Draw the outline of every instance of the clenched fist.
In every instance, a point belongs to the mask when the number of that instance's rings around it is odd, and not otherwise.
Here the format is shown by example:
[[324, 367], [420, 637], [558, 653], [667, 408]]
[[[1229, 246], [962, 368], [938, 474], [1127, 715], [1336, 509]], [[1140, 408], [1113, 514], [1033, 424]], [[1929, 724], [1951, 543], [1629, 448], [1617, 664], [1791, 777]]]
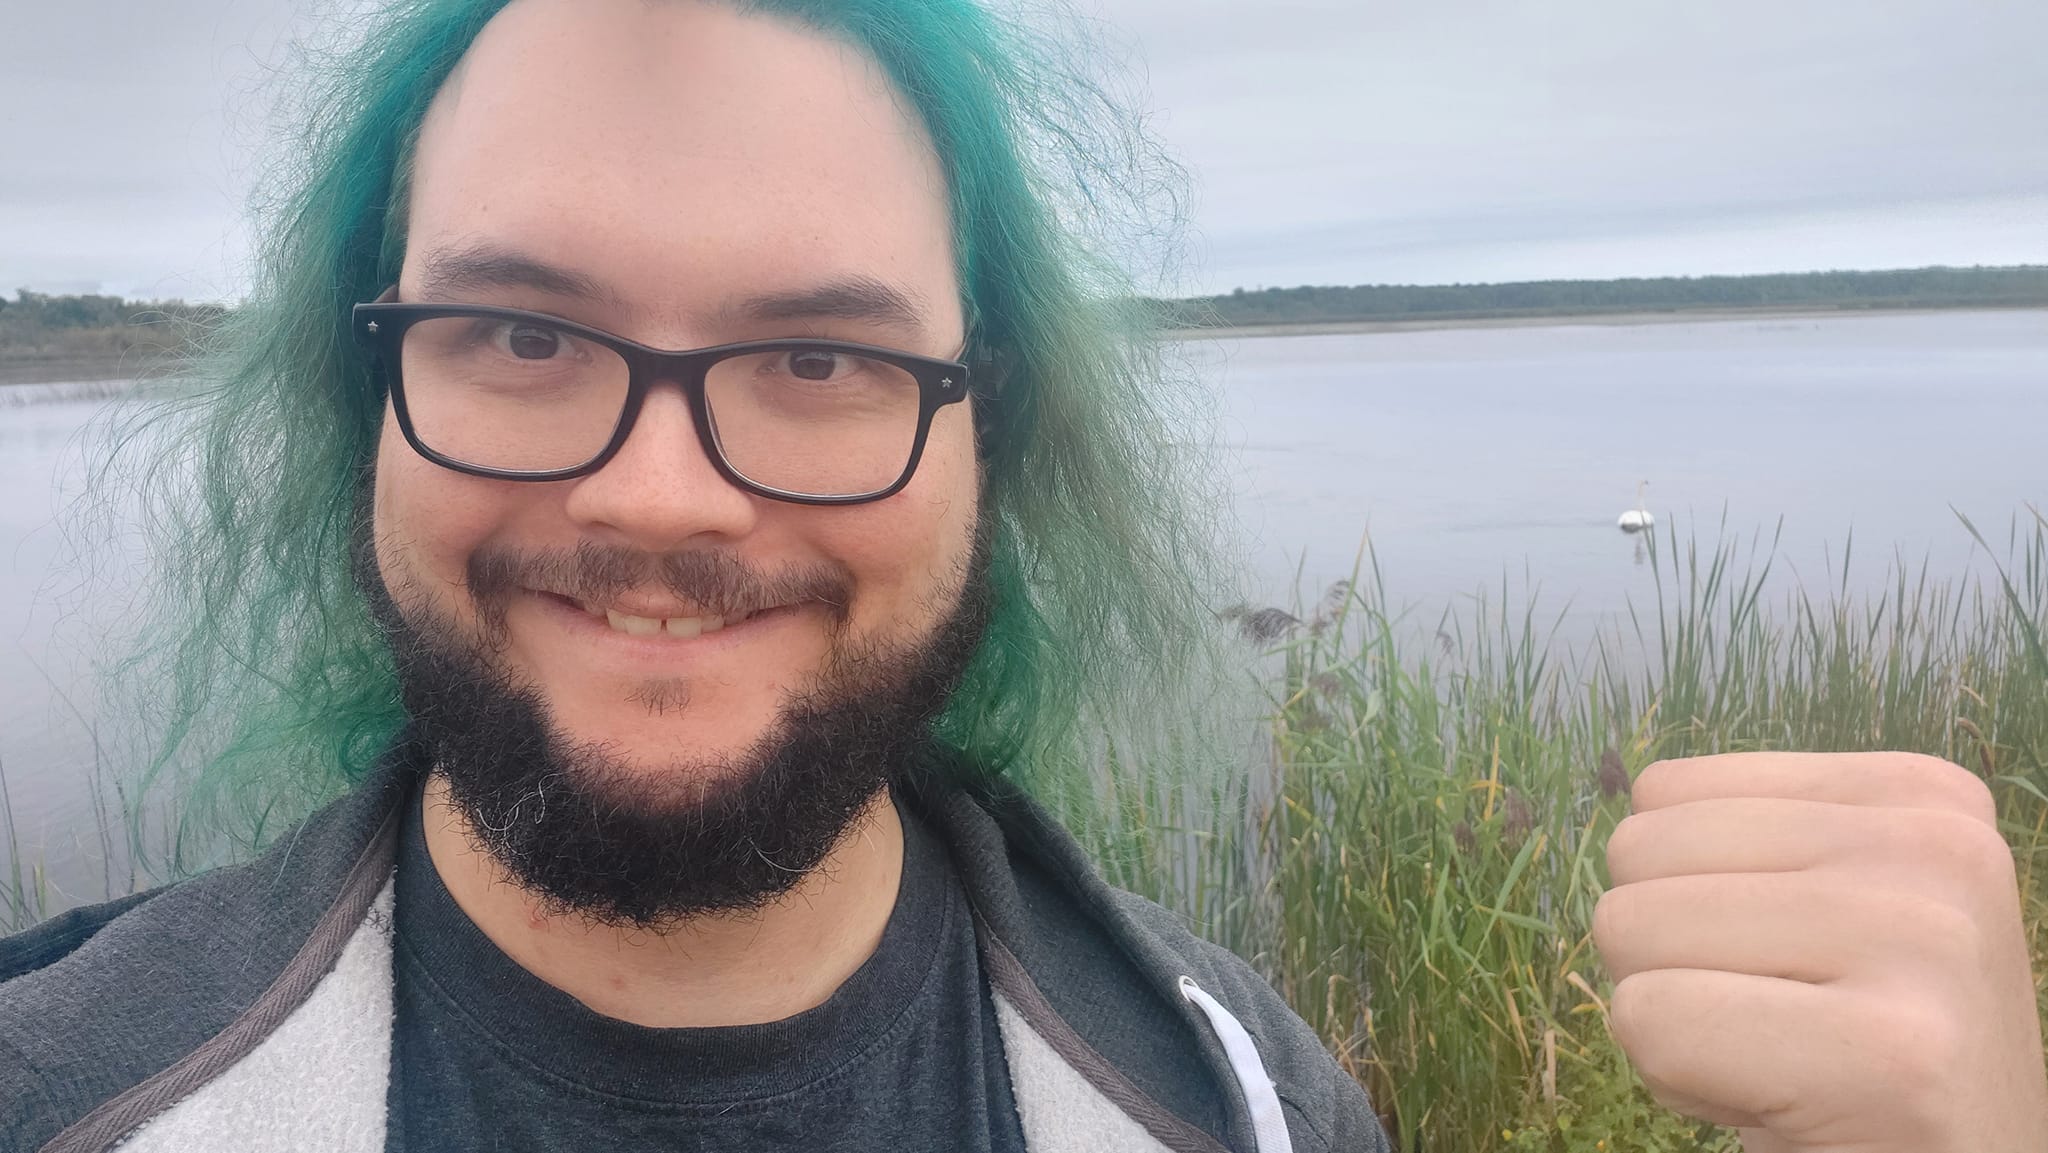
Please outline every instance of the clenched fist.
[[1634, 782], [1635, 812], [1615, 829], [1607, 853], [1613, 885], [1595, 909], [1594, 940], [1616, 982], [1610, 1017], [1616, 1038], [1660, 1103], [1701, 1119], [1739, 1128], [1747, 1153], [2043, 1153], [2048, 1150], [2048, 1077], [2012, 854], [1996, 828], [1991, 794], [1975, 776], [1945, 761], [1907, 754], [1742, 754], [1659, 762]]

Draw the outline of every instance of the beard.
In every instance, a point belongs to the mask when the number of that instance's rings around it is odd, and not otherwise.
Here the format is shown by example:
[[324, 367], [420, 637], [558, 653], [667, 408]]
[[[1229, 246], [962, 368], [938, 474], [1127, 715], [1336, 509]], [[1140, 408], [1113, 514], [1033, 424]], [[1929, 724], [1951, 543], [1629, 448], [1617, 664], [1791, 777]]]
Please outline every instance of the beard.
[[[468, 563], [468, 584], [484, 634], [477, 639], [403, 586], [394, 596], [377, 568], [366, 509], [357, 533], [356, 580], [391, 650], [412, 733], [448, 784], [450, 801], [466, 821], [469, 837], [550, 913], [578, 915], [592, 923], [662, 932], [701, 915], [759, 910], [787, 894], [820, 866], [882, 792], [907, 782], [927, 753], [930, 731], [978, 648], [990, 615], [989, 542], [978, 526], [970, 554], [953, 575], [957, 590], [930, 635], [896, 643], [845, 637], [846, 577], [831, 569], [794, 570], [765, 579], [726, 554], [701, 551], [659, 555], [588, 544], [570, 552], [479, 551]], [[830, 653], [824, 665], [786, 698], [773, 722], [741, 751], [650, 765], [631, 765], [603, 741], [574, 738], [554, 725], [545, 696], [502, 661], [505, 598], [521, 587], [544, 587], [595, 602], [626, 588], [658, 587], [711, 610], [788, 603], [801, 593], [833, 606]], [[658, 714], [687, 706], [687, 683], [665, 682], [635, 693], [634, 699]]]

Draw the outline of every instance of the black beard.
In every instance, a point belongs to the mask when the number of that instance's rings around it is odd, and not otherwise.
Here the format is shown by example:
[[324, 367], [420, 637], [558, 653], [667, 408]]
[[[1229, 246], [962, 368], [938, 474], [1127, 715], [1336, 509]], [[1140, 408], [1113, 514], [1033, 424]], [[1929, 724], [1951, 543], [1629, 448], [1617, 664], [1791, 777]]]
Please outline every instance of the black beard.
[[[508, 674], [495, 659], [496, 639], [474, 641], [416, 599], [403, 613], [377, 570], [366, 510], [356, 536], [355, 578], [390, 646], [413, 735], [432, 759], [474, 840], [550, 913], [579, 915], [593, 923], [664, 932], [696, 916], [762, 909], [790, 891], [820, 866], [882, 791], [907, 782], [927, 754], [931, 726], [956, 688], [986, 629], [991, 601], [986, 535], [977, 530], [957, 600], [936, 631], [920, 642], [899, 647], [836, 641], [826, 667], [784, 705], [775, 723], [737, 755], [634, 769], [598, 742], [576, 741], [555, 730], [540, 691]], [[558, 580], [578, 560], [603, 559], [588, 570], [599, 585], [627, 570], [644, 571], [679, 595], [708, 606], [748, 594], [748, 577], [727, 563], [716, 581], [691, 580], [706, 569], [689, 561], [582, 550], [533, 562]], [[503, 555], [471, 561], [472, 590], [505, 579]], [[478, 604], [488, 633], [502, 608], [485, 597]]]

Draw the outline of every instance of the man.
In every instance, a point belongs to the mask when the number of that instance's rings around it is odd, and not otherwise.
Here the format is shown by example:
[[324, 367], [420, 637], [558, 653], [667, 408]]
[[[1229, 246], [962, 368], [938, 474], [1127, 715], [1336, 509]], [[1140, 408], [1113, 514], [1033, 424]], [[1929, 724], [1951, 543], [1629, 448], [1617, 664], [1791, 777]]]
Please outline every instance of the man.
[[[180, 562], [197, 623], [169, 644], [171, 713], [195, 724], [221, 684], [243, 685], [192, 795], [271, 846], [252, 862], [51, 922], [0, 952], [0, 1124], [13, 1149], [619, 1149], [1370, 1150], [1388, 1147], [1365, 1096], [1248, 967], [1098, 879], [1069, 838], [1021, 791], [1072, 739], [1077, 703], [1121, 675], [1139, 693], [1198, 653], [1199, 586], [1164, 418], [1141, 353], [1117, 339], [1047, 173], [1089, 176], [1090, 145], [1058, 111], [1050, 53], [964, 1], [422, 0], [387, 14], [328, 105], [236, 365], [203, 411], [206, 512]], [[1646, 774], [1601, 931], [1623, 974], [1614, 1021], [1662, 1092], [1754, 1130], [1755, 1148], [2020, 1149], [2043, 1118], [2025, 951], [1966, 784], [1894, 765], [1746, 761]], [[1730, 972], [1778, 971], [1772, 941], [1800, 937], [1781, 897], [1730, 900], [1726, 879], [1867, 857], [1874, 840], [1857, 807], [1883, 811], [1888, 844], [1936, 844], [1952, 867], [1896, 870], [1928, 895], [1884, 907], [1946, 928], [1970, 947], [1924, 953], [1848, 919], [1790, 977], [1895, 997], [1936, 1044], [1869, 1083], [1812, 1080], [1813, 1044], [1855, 1041], [1858, 1016], [1692, 981], [1707, 946], [1669, 916], [1698, 911], [1757, 948], [1710, 958]], [[345, 796], [281, 837], [255, 826], [345, 788]], [[1828, 830], [1803, 856], [1783, 852], [1793, 813]], [[264, 672], [253, 688], [207, 663], [222, 653]], [[1837, 1047], [1829, 1070], [1860, 1070], [1861, 1051]], [[1731, 1055], [1785, 1078], [1760, 1086]]]

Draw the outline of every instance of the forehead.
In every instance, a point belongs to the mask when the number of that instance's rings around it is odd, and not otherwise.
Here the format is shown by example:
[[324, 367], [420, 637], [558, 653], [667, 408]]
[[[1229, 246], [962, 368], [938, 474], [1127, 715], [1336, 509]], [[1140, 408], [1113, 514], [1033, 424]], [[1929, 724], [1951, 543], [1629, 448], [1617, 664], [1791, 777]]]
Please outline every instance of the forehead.
[[415, 156], [406, 265], [408, 282], [437, 250], [491, 246], [588, 276], [622, 307], [656, 317], [703, 315], [727, 300], [862, 278], [893, 285], [957, 318], [950, 219], [944, 178], [926, 132], [875, 63], [855, 47], [789, 21], [695, 0], [515, 0], [486, 27], [428, 113]]

